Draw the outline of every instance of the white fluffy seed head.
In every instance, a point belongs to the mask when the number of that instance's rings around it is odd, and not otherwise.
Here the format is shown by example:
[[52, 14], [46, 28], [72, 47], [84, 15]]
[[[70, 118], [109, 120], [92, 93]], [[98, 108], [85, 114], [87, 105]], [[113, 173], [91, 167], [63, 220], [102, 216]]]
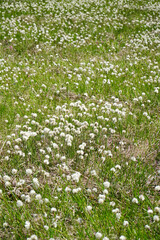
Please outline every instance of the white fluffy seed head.
[[30, 227], [30, 223], [31, 222], [27, 221], [25, 223], [25, 228], [28, 230]]
[[144, 201], [145, 199], [144, 195], [140, 195], [139, 198], [140, 200]]
[[157, 222], [159, 221], [159, 216], [158, 215], [154, 215], [153, 218], [154, 221]]
[[126, 240], [126, 237], [122, 235], [120, 236], [120, 240]]
[[56, 212], [58, 210], [56, 208], [52, 207], [51, 210], [51, 212]]
[[26, 169], [26, 173], [28, 176], [32, 174], [32, 169]]
[[92, 206], [88, 206], [87, 205], [86, 210], [90, 212], [92, 210]]
[[134, 203], [138, 204], [138, 202], [137, 198], [133, 198], [132, 201]]
[[129, 224], [129, 222], [125, 220], [123, 223], [124, 226], [128, 226]]
[[160, 185], [157, 185], [155, 188], [156, 191], [160, 191]]
[[95, 235], [95, 236], [97, 239], [101, 239], [102, 238], [102, 234], [99, 232], [98, 231]]
[[37, 178], [33, 178], [33, 186], [36, 188], [40, 187], [39, 186], [39, 182]]
[[155, 213], [156, 212], [160, 213], [160, 207], [155, 207], [154, 211], [155, 209]]
[[106, 181], [103, 183], [103, 184], [105, 188], [109, 188], [110, 186], [110, 182]]
[[17, 200], [17, 207], [22, 207], [23, 206], [23, 202], [21, 200]]

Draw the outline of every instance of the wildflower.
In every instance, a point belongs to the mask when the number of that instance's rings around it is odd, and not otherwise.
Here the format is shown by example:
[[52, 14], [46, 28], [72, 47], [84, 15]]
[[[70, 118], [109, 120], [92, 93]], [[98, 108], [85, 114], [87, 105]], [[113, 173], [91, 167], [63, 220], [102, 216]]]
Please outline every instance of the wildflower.
[[160, 191], [160, 185], [157, 185], [155, 188], [156, 191]]
[[56, 208], [52, 207], [51, 210], [51, 212], [56, 212], [58, 210]]
[[4, 181], [7, 182], [5, 181], [10, 181], [11, 178], [7, 175], [4, 175], [3, 178]]
[[101, 239], [102, 238], [102, 234], [99, 232], [98, 231], [95, 235], [95, 236], [97, 239]]
[[106, 189], [104, 189], [103, 192], [104, 194], [108, 194], [108, 190]]
[[120, 219], [121, 215], [121, 213], [119, 212], [115, 214], [117, 215], [116, 216], [118, 220]]
[[114, 213], [120, 212], [121, 211], [117, 208], [116, 208], [111, 211]]
[[75, 173], [71, 175], [72, 179], [77, 182], [79, 182], [79, 179], [81, 175], [79, 172], [75, 172]]
[[124, 226], [128, 226], [129, 224], [129, 222], [128, 221], [124, 221], [123, 224]]
[[144, 201], [145, 199], [144, 195], [140, 195], [139, 198], [140, 200]]
[[160, 207], [155, 207], [155, 209], [154, 210], [159, 213], [160, 213]]
[[96, 176], [97, 174], [95, 170], [92, 170], [91, 173], [92, 176]]
[[47, 232], [49, 230], [49, 226], [45, 225], [44, 224], [44, 228]]
[[105, 188], [109, 188], [110, 187], [110, 183], [107, 181], [103, 183], [103, 184]]
[[29, 194], [32, 196], [36, 194], [36, 192], [32, 189]]
[[151, 209], [150, 208], [147, 212], [149, 213], [147, 214], [153, 214], [153, 210]]
[[15, 174], [17, 173], [17, 169], [12, 169], [12, 174], [16, 175]]
[[137, 198], [133, 198], [132, 201], [134, 203], [138, 204], [138, 202]]
[[12, 184], [8, 181], [6, 181], [5, 184], [6, 187], [8, 187]]
[[32, 174], [32, 169], [26, 169], [26, 173], [28, 176]]
[[150, 226], [149, 225], [145, 225], [146, 230], [147, 229], [150, 229]]
[[4, 228], [8, 226], [8, 223], [6, 222], [4, 222], [3, 225]]
[[110, 206], [114, 207], [115, 206], [115, 202], [113, 201], [111, 201], [110, 204]]
[[120, 236], [120, 240], [126, 240], [126, 237], [122, 235]]
[[159, 216], [158, 215], [154, 215], [153, 218], [154, 221], [157, 222], [159, 221]]
[[23, 202], [21, 200], [17, 200], [17, 207], [22, 207], [23, 206]]
[[27, 221], [25, 223], [25, 228], [28, 230], [30, 227], [30, 223], [31, 222]]
[[32, 240], [38, 240], [38, 237], [35, 235], [33, 235], [29, 238]]
[[37, 194], [35, 198], [37, 199], [35, 200], [41, 200], [42, 198], [41, 194]]
[[40, 187], [39, 186], [39, 182], [37, 178], [33, 178], [33, 186], [36, 188]]
[[65, 190], [65, 192], [70, 192], [71, 190], [71, 188], [70, 187], [66, 187]]
[[104, 203], [104, 199], [100, 198], [98, 199], [98, 203], [103, 204]]
[[133, 155], [131, 158], [132, 161], [136, 162], [137, 161], [135, 157]]
[[78, 223], [82, 223], [82, 218], [78, 218], [77, 221]]
[[89, 213], [92, 209], [92, 206], [87, 206], [86, 209]]

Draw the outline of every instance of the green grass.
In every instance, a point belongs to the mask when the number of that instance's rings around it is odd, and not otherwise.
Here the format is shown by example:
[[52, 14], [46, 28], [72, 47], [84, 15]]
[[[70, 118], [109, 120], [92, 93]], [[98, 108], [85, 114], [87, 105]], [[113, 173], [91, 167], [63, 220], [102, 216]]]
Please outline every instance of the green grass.
[[[159, 217], [160, 211], [159, 189], [160, 161], [160, 117], [160, 57], [159, 4], [158, 0], [150, 1], [127, 0], [123, 1], [99, 1], [93, 0], [85, 1], [54, 1], [50, 0], [32, 1], [25, 0], [11, 1], [0, 1], [0, 164], [0, 239], [10, 239], [21, 240], [25, 239], [58, 240], [65, 239], [70, 240], [97, 239], [97, 231], [103, 235], [99, 239], [108, 240], [117, 239], [124, 240], [158, 240], [160, 233]], [[109, 181], [110, 187], [105, 191], [104, 181]], [[23, 205], [18, 207], [17, 200], [22, 201]], [[30, 176], [25, 170], [32, 169]], [[74, 177], [76, 172], [80, 173], [80, 177]], [[92, 210], [87, 210], [87, 206], [92, 206]], [[37, 185], [33, 182], [37, 180]]]

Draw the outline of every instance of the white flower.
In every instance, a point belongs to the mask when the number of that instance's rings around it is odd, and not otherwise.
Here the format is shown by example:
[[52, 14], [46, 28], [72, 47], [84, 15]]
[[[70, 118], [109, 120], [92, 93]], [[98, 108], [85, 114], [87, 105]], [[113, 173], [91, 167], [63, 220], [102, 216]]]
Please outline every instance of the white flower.
[[4, 175], [3, 178], [4, 181], [7, 182], [5, 181], [10, 181], [11, 178], [7, 175]]
[[126, 237], [122, 235], [120, 236], [120, 240], [126, 240]]
[[149, 225], [145, 225], [146, 230], [147, 229], [150, 229], [150, 226]]
[[16, 174], [17, 173], [17, 169], [12, 169], [12, 174]]
[[159, 213], [160, 213], [160, 207], [155, 207], [155, 209], [154, 210]]
[[158, 222], [159, 220], [159, 216], [158, 215], [154, 215], [153, 218], [153, 220]]
[[87, 191], [89, 193], [93, 192], [91, 190], [91, 189], [88, 188]]
[[70, 187], [66, 187], [65, 190], [65, 192], [70, 192], [71, 190], [71, 188]]
[[124, 226], [128, 226], [129, 224], [129, 222], [128, 221], [124, 221], [123, 224]]
[[58, 210], [56, 208], [52, 207], [51, 210], [51, 212], [56, 212]]
[[36, 192], [32, 189], [29, 194], [32, 196], [36, 194]]
[[33, 186], [36, 188], [40, 187], [39, 186], [39, 182], [37, 178], [33, 178]]
[[32, 174], [32, 169], [26, 169], [26, 173], [28, 176]]
[[8, 181], [6, 181], [5, 184], [6, 187], [8, 187], [12, 184]]
[[95, 192], [97, 192], [97, 188], [95, 188], [91, 189]]
[[113, 213], [117, 213], [121, 211], [117, 208], [116, 208], [112, 210]]
[[116, 216], [118, 220], [120, 219], [121, 215], [122, 214], [118, 212], [117, 214], [116, 212]]
[[103, 184], [105, 188], [109, 188], [110, 186], [110, 182], [106, 181], [103, 183]]
[[78, 218], [76, 221], [79, 223], [82, 223], [82, 218]]
[[102, 238], [102, 234], [99, 232], [98, 231], [95, 235], [96, 238], [98, 239]]
[[95, 170], [92, 170], [91, 173], [92, 176], [96, 176], [97, 174]]
[[157, 185], [155, 188], [156, 191], [160, 191], [160, 185]]
[[35, 198], [37, 199], [35, 200], [41, 200], [42, 198], [41, 194], [37, 194]]
[[17, 207], [22, 207], [23, 206], [23, 202], [21, 200], [17, 200]]
[[144, 195], [140, 195], [139, 198], [140, 200], [144, 201], [145, 199]]
[[44, 226], [45, 230], [48, 231], [49, 230], [49, 226], [45, 225]]
[[111, 201], [110, 204], [110, 206], [114, 207], [115, 206], [115, 202], [113, 201]]
[[71, 175], [72, 179], [77, 182], [79, 182], [79, 179], [81, 175], [81, 173], [77, 172], [75, 172], [75, 173]]
[[8, 226], [8, 223], [6, 222], [4, 222], [3, 225], [4, 228]]
[[153, 210], [151, 209], [150, 208], [147, 212], [149, 213], [147, 214], [153, 214]]
[[103, 240], [109, 240], [109, 238], [108, 237], [104, 237]]
[[104, 203], [104, 199], [100, 198], [98, 199], [98, 203], [103, 204]]
[[30, 227], [30, 223], [31, 222], [27, 221], [25, 223], [25, 228], [28, 230]]
[[87, 211], [91, 211], [92, 210], [92, 206], [87, 206], [86, 209]]
[[137, 198], [133, 198], [132, 201], [134, 203], [138, 204], [138, 202]]
[[135, 162], [136, 161], [137, 161], [135, 157], [133, 156], [132, 155], [131, 160]]
[[103, 192], [103, 194], [108, 194], [108, 190], [106, 189], [104, 189]]
[[46, 159], [44, 160], [44, 164], [49, 165], [49, 161], [50, 160]]
[[30, 239], [33, 240], [38, 240], [38, 237], [36, 235], [32, 235]]
[[72, 190], [73, 193], [77, 193], [82, 190], [81, 189], [80, 187], [79, 187]]

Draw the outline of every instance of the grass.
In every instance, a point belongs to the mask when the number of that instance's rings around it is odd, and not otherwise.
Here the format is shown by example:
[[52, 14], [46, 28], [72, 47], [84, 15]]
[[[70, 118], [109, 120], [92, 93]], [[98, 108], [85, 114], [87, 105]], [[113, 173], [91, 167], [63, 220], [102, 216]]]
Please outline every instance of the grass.
[[[62, 239], [73, 240], [83, 239], [158, 240], [160, 233], [159, 219], [160, 209], [159, 191], [160, 159], [160, 120], [159, 116], [160, 108], [160, 59], [159, 4], [158, 0], [150, 1], [127, 0], [123, 1], [99, 1], [95, 0], [83, 1], [54, 1], [50, 0], [30, 1], [26, 0], [10, 1], [0, 1], [0, 164], [0, 239], [11, 239], [24, 240], [42, 239], [58, 240]], [[105, 187], [106, 180], [110, 183], [110, 187]]]

